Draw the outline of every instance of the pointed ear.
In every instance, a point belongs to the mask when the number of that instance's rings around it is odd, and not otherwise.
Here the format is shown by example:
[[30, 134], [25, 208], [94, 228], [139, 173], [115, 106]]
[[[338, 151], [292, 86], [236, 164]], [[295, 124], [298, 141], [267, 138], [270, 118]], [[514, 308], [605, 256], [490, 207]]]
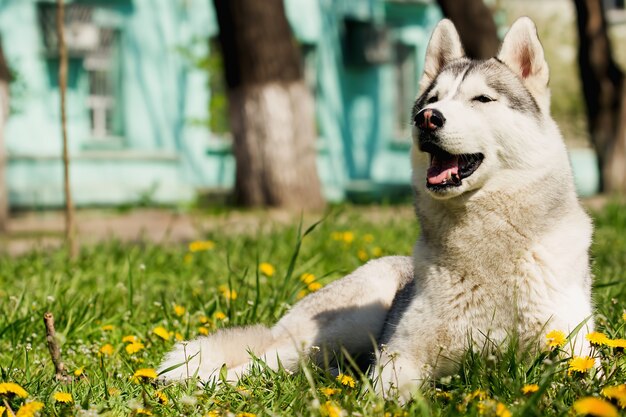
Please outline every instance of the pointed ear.
[[546, 88], [549, 80], [549, 69], [544, 57], [544, 50], [538, 38], [536, 26], [530, 18], [526, 17], [522, 17], [515, 21], [506, 35], [497, 58], [503, 62], [521, 78], [527, 86], [531, 85], [536, 88]]
[[443, 67], [450, 62], [465, 56], [459, 36], [453, 23], [447, 19], [443, 19], [438, 23], [433, 32], [428, 45], [424, 65], [424, 72], [419, 84], [420, 90], [420, 94], [429, 86]]

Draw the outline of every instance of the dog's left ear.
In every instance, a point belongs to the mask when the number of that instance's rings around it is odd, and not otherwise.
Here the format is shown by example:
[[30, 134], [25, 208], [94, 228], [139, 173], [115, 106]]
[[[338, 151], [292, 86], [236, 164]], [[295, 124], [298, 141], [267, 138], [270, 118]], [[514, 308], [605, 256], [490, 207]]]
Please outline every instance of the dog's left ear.
[[533, 95], [540, 94], [547, 90], [547, 86], [549, 79], [549, 68], [544, 56], [544, 50], [538, 38], [537, 30], [533, 21], [527, 17], [522, 17], [515, 21], [506, 35], [503, 41], [500, 51], [498, 55], [498, 59], [503, 62], [515, 73], [522, 79]]
[[422, 78], [419, 83], [419, 95], [421, 95], [424, 91], [433, 81], [441, 70], [449, 63], [465, 56], [459, 35], [453, 23], [447, 19], [442, 19], [434, 29], [427, 47]]

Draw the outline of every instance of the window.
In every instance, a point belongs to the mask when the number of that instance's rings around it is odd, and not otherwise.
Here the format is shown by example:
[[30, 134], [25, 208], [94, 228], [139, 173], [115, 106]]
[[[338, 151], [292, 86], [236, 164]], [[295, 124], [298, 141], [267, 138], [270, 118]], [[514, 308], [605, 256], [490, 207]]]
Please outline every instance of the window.
[[[98, 26], [92, 19], [94, 10], [93, 6], [74, 3], [65, 6], [65, 39], [69, 58], [80, 62], [81, 73], [86, 76], [87, 82], [86, 102], [85, 106], [89, 114], [91, 138], [96, 141], [106, 141], [120, 136], [122, 132], [120, 107], [116, 99], [118, 95], [117, 84], [119, 76], [119, 60], [117, 56], [119, 41], [119, 31], [112, 28]], [[56, 23], [56, 4], [40, 3], [39, 8], [39, 15], [46, 55], [51, 59], [58, 59], [58, 37]]]
[[105, 139], [120, 134], [119, 117], [116, 111], [119, 107], [116, 103], [115, 97], [116, 77], [114, 53], [117, 35], [115, 31], [108, 29], [100, 29], [101, 39], [100, 47], [86, 54], [83, 61], [83, 67], [87, 74], [88, 78], [89, 91], [86, 105], [89, 110], [91, 131], [93, 138], [97, 140]]

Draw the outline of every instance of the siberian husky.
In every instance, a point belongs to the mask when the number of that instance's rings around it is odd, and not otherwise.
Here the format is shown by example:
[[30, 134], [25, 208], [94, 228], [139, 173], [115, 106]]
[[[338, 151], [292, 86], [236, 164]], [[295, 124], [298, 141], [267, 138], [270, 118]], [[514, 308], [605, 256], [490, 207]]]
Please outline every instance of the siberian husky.
[[416, 197], [415, 209], [422, 230], [411, 257], [387, 257], [371, 261], [347, 276], [304, 298], [270, 329], [260, 325], [220, 330], [213, 335], [178, 344], [165, 358], [159, 369], [164, 380], [177, 380], [197, 376], [202, 382], [214, 379], [225, 364], [228, 379], [235, 380], [251, 368], [251, 353], [271, 367], [295, 371], [304, 356], [321, 364], [327, 353], [343, 349], [351, 354], [376, 351], [372, 377], [379, 394], [409, 399], [422, 381], [454, 372], [464, 351], [487, 342], [503, 343], [515, 335], [523, 347], [535, 346], [549, 329], [557, 329], [567, 333], [584, 326], [569, 341], [570, 352], [580, 354], [589, 350], [583, 334], [593, 330], [589, 258], [592, 224], [577, 200], [571, 170], [562, 137], [549, 112], [548, 66], [532, 20], [520, 17], [509, 29], [497, 57], [482, 62], [466, 58], [457, 32], [450, 20], [442, 20], [436, 27], [428, 45], [420, 92], [413, 109], [412, 183]]

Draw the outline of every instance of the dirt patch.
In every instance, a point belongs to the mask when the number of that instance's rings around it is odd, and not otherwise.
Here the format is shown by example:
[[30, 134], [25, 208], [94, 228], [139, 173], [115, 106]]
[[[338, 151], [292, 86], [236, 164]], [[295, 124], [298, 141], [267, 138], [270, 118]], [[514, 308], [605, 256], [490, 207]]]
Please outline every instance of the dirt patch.
[[[233, 210], [218, 214], [208, 214], [201, 212], [186, 213], [174, 210], [162, 209], [135, 209], [127, 212], [122, 212], [111, 210], [79, 210], [76, 215], [78, 239], [81, 245], [87, 245], [113, 239], [123, 242], [149, 242], [163, 244], [185, 244], [191, 241], [202, 239], [209, 235], [218, 233], [241, 234], [256, 234], [259, 230], [271, 227], [297, 225], [302, 218], [305, 226], [323, 218], [325, 214], [301, 214], [278, 210], [249, 211]], [[36, 249], [56, 249], [62, 245], [64, 229], [64, 215], [59, 211], [19, 213], [11, 218], [6, 236], [0, 236], [0, 251], [15, 256]], [[413, 219], [413, 209], [409, 204], [400, 206], [365, 206], [346, 210], [347, 213], [357, 213], [375, 223], [400, 218]]]

